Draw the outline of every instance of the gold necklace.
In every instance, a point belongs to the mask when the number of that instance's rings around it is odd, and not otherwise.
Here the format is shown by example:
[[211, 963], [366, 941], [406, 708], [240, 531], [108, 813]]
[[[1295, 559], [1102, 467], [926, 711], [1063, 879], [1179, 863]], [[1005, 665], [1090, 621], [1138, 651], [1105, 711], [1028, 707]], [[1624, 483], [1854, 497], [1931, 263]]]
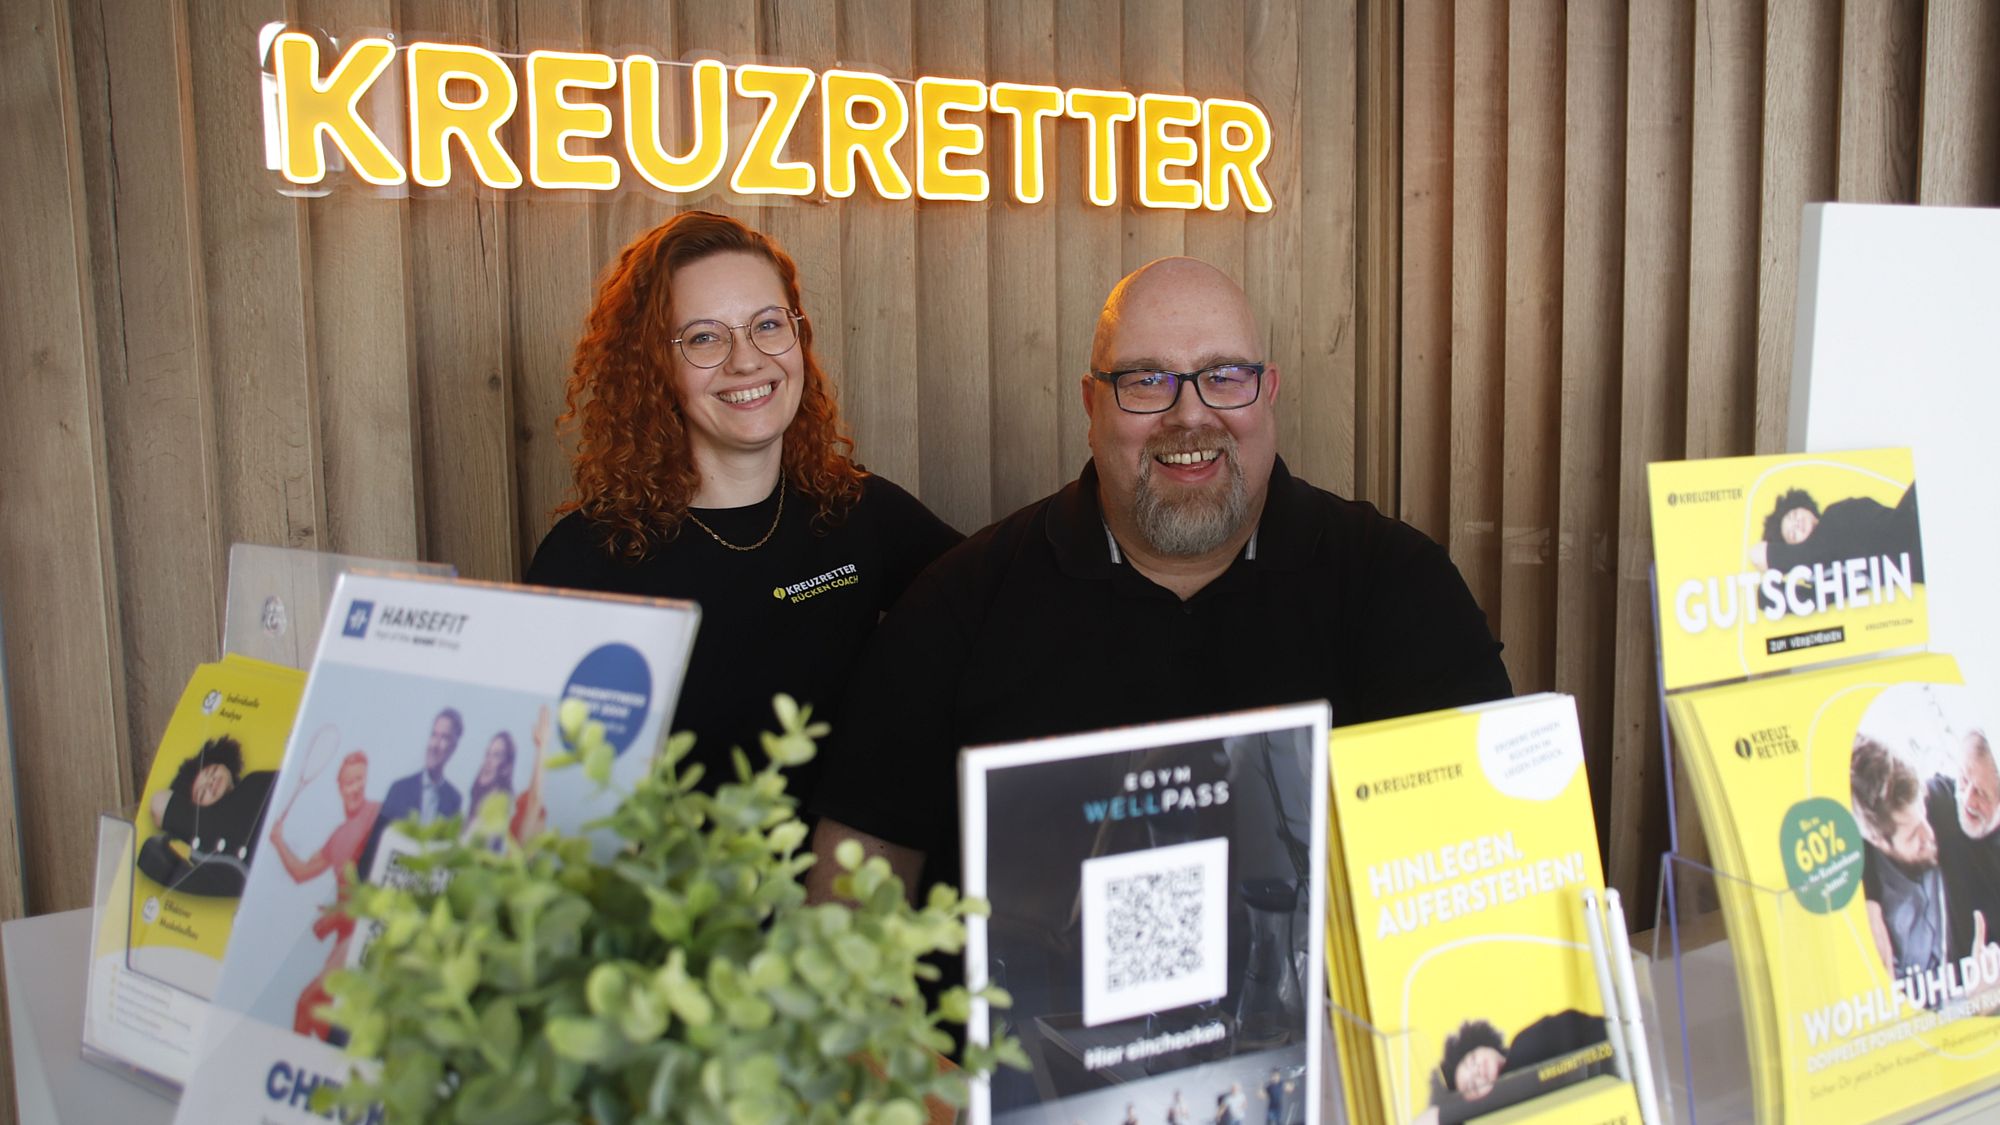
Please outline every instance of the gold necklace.
[[763, 536], [754, 543], [747, 546], [738, 545], [728, 541], [694, 515], [691, 508], [686, 513], [687, 518], [722, 546], [734, 551], [745, 552], [756, 550], [769, 541], [777, 529], [783, 514], [785, 494], [784, 482], [781, 478], [779, 485], [779, 501], [772, 525]]

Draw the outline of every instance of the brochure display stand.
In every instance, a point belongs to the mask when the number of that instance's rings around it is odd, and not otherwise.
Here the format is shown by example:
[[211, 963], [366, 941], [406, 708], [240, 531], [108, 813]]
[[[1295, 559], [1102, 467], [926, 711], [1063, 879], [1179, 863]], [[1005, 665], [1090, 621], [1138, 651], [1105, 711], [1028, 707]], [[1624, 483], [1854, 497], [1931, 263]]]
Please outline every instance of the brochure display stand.
[[[1981, 873], [1991, 848], [1962, 764], [1983, 747], [1989, 701], [1967, 691], [1951, 658], [1926, 654], [1928, 595], [1909, 451], [1889, 450], [1652, 465], [1657, 660], [1673, 849], [1664, 857], [1650, 980], [1667, 1113], [1676, 1121], [1946, 1121], [1993, 1105], [1984, 1095], [2000, 1078], [2000, 952], [1976, 917], [2000, 912]], [[1700, 840], [1703, 859], [1682, 851]]]
[[206, 998], [131, 968], [128, 961], [136, 830], [129, 814], [106, 813], [100, 816], [86, 996], [82, 1030], [82, 1049], [85, 1059], [118, 1072], [171, 1098], [177, 1092], [192, 1069], [194, 1048], [207, 1007]]
[[[157, 814], [139, 806], [101, 816], [81, 1048], [85, 1058], [167, 1094], [177, 1093], [189, 1076], [235, 901], [229, 887], [165, 893], [154, 877], [179, 881], [141, 860], [141, 844], [150, 844], [167, 864], [233, 865], [240, 876], [255, 840], [217, 841], [215, 824], [224, 804], [201, 803], [184, 838], [170, 843]], [[297, 672], [269, 698], [261, 698], [256, 661], [302, 670], [311, 659], [339, 576], [354, 570], [450, 577], [456, 570], [445, 564], [412, 563], [238, 543], [231, 548], [222, 666], [203, 665], [195, 674], [217, 686], [184, 700], [169, 728], [176, 744], [159, 748], [154, 774], [171, 778], [173, 767], [228, 738], [235, 747], [231, 776], [236, 800], [251, 798], [253, 771], [275, 768], [285, 743], [296, 698]], [[260, 700], [278, 711], [265, 717], [253, 714]], [[252, 744], [247, 729], [265, 736]]]
[[360, 569], [384, 574], [454, 577], [457, 569], [447, 564], [389, 561], [357, 556], [239, 543], [231, 547], [222, 651], [300, 669], [306, 668], [318, 647], [319, 634], [340, 575]]

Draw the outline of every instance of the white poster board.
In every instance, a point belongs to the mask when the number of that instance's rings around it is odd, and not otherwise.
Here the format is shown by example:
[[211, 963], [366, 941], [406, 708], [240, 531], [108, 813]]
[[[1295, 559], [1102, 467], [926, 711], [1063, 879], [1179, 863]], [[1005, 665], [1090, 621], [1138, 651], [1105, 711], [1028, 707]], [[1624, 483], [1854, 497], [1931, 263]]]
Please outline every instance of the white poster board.
[[1988, 561], [2000, 556], [2000, 466], [1994, 455], [2000, 429], [2000, 210], [1821, 203], [1805, 207], [1788, 449], [1832, 452], [1891, 445], [1913, 446], [1928, 574], [1932, 650], [1956, 656], [1969, 684], [2000, 689], [2000, 598], [1988, 577]]

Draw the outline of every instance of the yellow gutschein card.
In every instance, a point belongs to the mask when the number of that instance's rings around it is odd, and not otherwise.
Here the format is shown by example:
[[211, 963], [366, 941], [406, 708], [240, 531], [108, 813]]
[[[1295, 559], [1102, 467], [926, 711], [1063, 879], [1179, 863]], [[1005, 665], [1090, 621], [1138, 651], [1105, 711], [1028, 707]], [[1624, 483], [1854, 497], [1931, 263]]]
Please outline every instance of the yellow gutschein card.
[[170, 719], [152, 763], [137, 815], [128, 966], [133, 970], [204, 998], [212, 996], [250, 864], [256, 853], [273, 780], [283, 757], [305, 683], [302, 671], [234, 655], [196, 668]]
[[1648, 468], [1662, 666], [1667, 690], [1925, 644], [1929, 637], [1913, 461], [1908, 448], [1830, 454], [1799, 454], [1651, 464]]
[[1737, 879], [1719, 880], [1742, 991], [1761, 1120], [1837, 1125], [1881, 1120], [1941, 1096], [1991, 1082], [2000, 1069], [2000, 819], [2000, 774], [1987, 733], [1995, 730], [1992, 702], [1966, 690], [1950, 656], [1924, 655], [1891, 658], [1681, 694], [1670, 701], [1677, 742], [1688, 763], [1709, 837]]

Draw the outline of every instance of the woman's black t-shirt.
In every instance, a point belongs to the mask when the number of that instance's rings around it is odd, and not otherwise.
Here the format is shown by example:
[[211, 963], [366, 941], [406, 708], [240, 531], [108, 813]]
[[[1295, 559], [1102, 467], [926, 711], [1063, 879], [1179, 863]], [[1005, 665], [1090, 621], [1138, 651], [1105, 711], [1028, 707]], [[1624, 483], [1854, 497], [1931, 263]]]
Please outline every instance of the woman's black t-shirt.
[[[645, 558], [629, 562], [606, 546], [607, 530], [578, 511], [565, 516], [542, 540], [525, 580], [543, 586], [692, 600], [700, 605], [701, 620], [671, 729], [695, 731], [698, 740], [689, 760], [705, 764], [705, 790], [735, 777], [730, 747], [742, 746], [755, 769], [764, 763], [759, 734], [775, 727], [770, 698], [780, 690], [813, 707], [814, 717], [838, 725], [837, 709], [865, 638], [916, 575], [963, 537], [903, 489], [878, 475], [864, 478], [862, 496], [837, 523], [818, 520], [812, 500], [784, 484], [784, 511], [768, 541], [753, 550], [730, 550], [688, 519], [675, 537], [652, 544]], [[693, 509], [698, 519], [734, 545], [756, 544], [778, 517], [779, 491], [742, 509]], [[791, 780], [794, 795], [804, 797], [817, 771], [809, 767]]]

